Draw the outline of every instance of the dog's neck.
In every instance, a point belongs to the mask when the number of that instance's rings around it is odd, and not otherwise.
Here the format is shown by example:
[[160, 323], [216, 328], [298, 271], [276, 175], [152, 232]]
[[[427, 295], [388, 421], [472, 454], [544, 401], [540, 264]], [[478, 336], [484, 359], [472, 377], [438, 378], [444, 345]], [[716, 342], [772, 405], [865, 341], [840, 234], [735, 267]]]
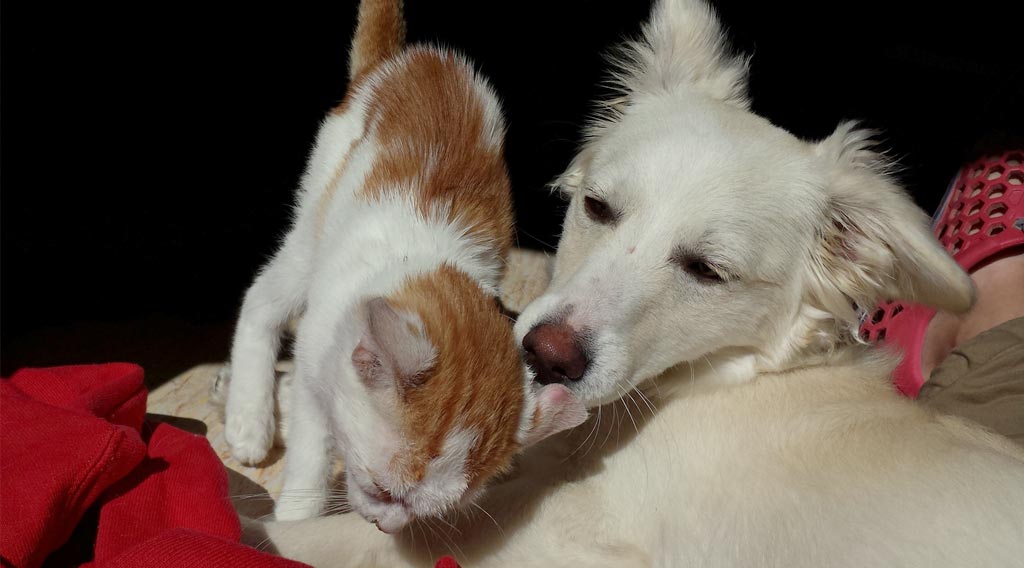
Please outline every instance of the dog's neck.
[[693, 361], [682, 362], [658, 377], [645, 382], [639, 389], [659, 397], [680, 395], [684, 396], [748, 383], [761, 375], [782, 373], [794, 370], [835, 364], [861, 355], [864, 349], [855, 336], [855, 324], [842, 321], [831, 314], [808, 303], [802, 303], [789, 321], [780, 321], [774, 334], [776, 338], [766, 349], [732, 347], [713, 352]]
[[800, 303], [788, 321], [781, 321], [774, 334], [776, 338], [767, 348], [757, 353], [757, 369], [761, 372], [781, 372], [798, 368], [821, 365], [830, 360], [842, 349], [859, 344], [857, 333], [858, 322], [844, 320], [814, 305], [809, 300]]

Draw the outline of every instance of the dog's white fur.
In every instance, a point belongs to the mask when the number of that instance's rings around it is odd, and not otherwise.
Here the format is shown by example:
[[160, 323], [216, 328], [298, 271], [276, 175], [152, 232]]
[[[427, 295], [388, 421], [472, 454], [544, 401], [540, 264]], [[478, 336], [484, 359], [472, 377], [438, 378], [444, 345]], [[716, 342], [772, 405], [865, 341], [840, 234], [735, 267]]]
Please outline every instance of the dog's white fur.
[[[714, 14], [701, 0], [660, 0], [640, 42], [628, 47], [617, 75], [623, 95], [610, 103], [559, 185], [571, 198], [551, 288], [525, 311], [516, 327], [519, 339], [538, 322], [560, 318], [584, 333], [593, 359], [583, 378], [569, 387], [599, 411], [590, 423], [525, 455], [516, 476], [493, 489], [481, 504], [493, 518], [455, 519], [457, 529], [432, 545], [410, 532], [397, 539], [378, 534], [350, 514], [305, 524], [271, 524], [263, 528], [280, 553], [320, 566], [428, 565], [433, 555], [452, 551], [468, 566], [1024, 566], [1024, 452], [1009, 442], [958, 419], [938, 416], [897, 395], [887, 379], [893, 362], [856, 344], [856, 305], [870, 306], [880, 297], [899, 297], [960, 313], [972, 304], [972, 283], [926, 232], [926, 218], [885, 174], [884, 162], [869, 150], [868, 135], [846, 123], [821, 143], [805, 143], [747, 110], [745, 59], [730, 56]], [[618, 217], [612, 224], [595, 223], [583, 209], [587, 195], [606, 201]], [[679, 258], [707, 261], [722, 278], [721, 282], [696, 277]]]

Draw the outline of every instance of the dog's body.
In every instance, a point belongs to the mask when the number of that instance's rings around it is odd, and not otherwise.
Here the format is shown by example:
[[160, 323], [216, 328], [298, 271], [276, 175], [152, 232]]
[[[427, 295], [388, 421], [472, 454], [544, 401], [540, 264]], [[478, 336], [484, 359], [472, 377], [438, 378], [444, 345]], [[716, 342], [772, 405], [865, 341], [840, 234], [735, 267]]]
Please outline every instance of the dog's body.
[[[936, 416], [895, 395], [887, 382], [888, 367], [856, 356], [843, 364], [762, 376], [750, 384], [689, 395], [691, 385], [714, 380], [712, 369], [677, 368], [657, 380], [662, 396], [654, 416], [643, 402], [602, 408], [601, 425], [585, 424], [572, 434], [527, 453], [515, 478], [492, 488], [481, 504], [494, 521], [483, 514], [455, 521], [456, 530], [440, 526], [429, 542], [418, 527], [398, 539], [380, 533], [354, 514], [323, 518], [311, 523], [267, 524], [267, 535], [281, 554], [319, 566], [426, 566], [437, 554], [454, 553], [465, 566], [850, 566], [1017, 566], [1024, 562], [1021, 485], [1022, 453], [1012, 444], [952, 418]], [[264, 538], [257, 532], [249, 538], [258, 543]]]
[[641, 41], [628, 48], [618, 77], [623, 91], [592, 129], [586, 144], [558, 185], [571, 197], [551, 287], [523, 313], [515, 329], [541, 382], [561, 382], [599, 412], [589, 423], [524, 455], [516, 476], [494, 487], [481, 504], [491, 516], [453, 520], [457, 529], [425, 542], [415, 530], [394, 538], [378, 534], [350, 514], [307, 523], [266, 525], [267, 537], [287, 556], [324, 566], [426, 565], [435, 554], [453, 552], [468, 566], [1001, 566], [1024, 565], [1024, 451], [959, 419], [940, 417], [900, 397], [888, 382], [893, 362], [855, 342], [856, 306], [869, 306], [880, 297], [898, 297], [961, 313], [973, 303], [971, 281], [928, 235], [924, 216], [886, 176], [884, 161], [868, 149], [867, 135], [847, 124], [821, 143], [805, 143], [750, 112], [745, 93], [746, 60], [730, 57], [713, 13], [697, 0], [661, 0]]

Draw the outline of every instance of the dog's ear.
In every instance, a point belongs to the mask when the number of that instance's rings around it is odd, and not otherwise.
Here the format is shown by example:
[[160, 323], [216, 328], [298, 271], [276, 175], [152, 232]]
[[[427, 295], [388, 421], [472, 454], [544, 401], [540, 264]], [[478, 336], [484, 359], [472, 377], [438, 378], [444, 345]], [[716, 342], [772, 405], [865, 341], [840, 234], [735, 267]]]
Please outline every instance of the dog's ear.
[[879, 300], [896, 299], [924, 304], [960, 314], [973, 306], [974, 288], [970, 278], [952, 259], [929, 231], [927, 217], [890, 178], [888, 161], [872, 150], [871, 132], [859, 129], [852, 123], [844, 123], [828, 138], [814, 148], [831, 173], [827, 188], [828, 210], [820, 231], [820, 242], [813, 253], [811, 275], [812, 292], [826, 310], [851, 322], [856, 321], [853, 304], [870, 310]]
[[577, 191], [582, 184], [585, 176], [585, 168], [589, 158], [590, 152], [589, 148], [585, 146], [576, 155], [565, 171], [556, 178], [550, 185], [551, 190], [560, 194], [563, 198], [568, 199]]
[[[713, 98], [748, 108], [747, 88], [748, 58], [732, 55], [723, 31], [715, 13], [705, 0], [657, 0], [639, 41], [628, 43], [624, 48], [613, 76], [627, 97], [633, 92], [674, 92], [682, 90], [696, 90]], [[613, 99], [609, 106], [617, 104]]]

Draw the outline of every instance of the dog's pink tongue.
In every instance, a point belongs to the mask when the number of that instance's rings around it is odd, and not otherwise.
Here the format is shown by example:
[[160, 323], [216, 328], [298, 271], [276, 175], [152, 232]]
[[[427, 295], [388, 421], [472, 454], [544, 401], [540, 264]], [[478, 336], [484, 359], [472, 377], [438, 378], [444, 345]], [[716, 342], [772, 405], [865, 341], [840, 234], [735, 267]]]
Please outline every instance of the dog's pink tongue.
[[410, 522], [411, 518], [405, 511], [392, 509], [372, 523], [382, 532], [393, 535], [399, 532]]
[[540, 388], [537, 392], [537, 405], [532, 424], [524, 445], [529, 446], [555, 433], [578, 426], [587, 419], [588, 413], [585, 407], [568, 388], [560, 384], [549, 384]]
[[391, 535], [397, 534], [401, 530], [402, 526], [394, 526], [378, 520], [373, 523], [381, 532]]

